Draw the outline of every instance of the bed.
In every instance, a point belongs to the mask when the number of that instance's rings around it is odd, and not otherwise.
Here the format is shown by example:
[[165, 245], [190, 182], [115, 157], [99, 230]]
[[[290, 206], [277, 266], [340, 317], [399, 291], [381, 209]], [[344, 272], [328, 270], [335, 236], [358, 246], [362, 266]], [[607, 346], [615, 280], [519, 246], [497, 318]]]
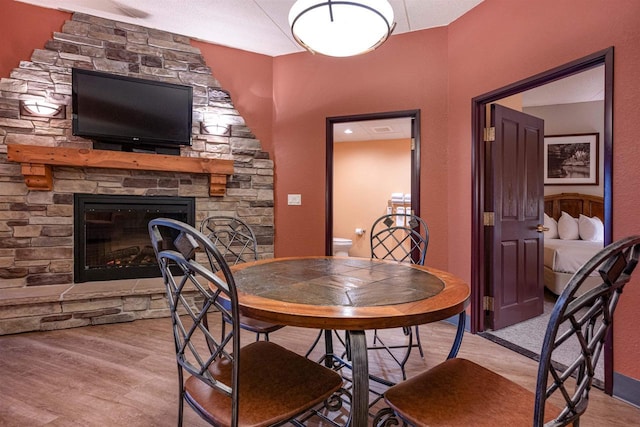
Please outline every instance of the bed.
[[[544, 286], [556, 295], [560, 294], [575, 271], [603, 247], [603, 242], [599, 237], [595, 237], [588, 233], [588, 238], [595, 238], [595, 241], [571, 238], [571, 239], [549, 238], [550, 234], [545, 231], [544, 248]], [[603, 197], [576, 193], [562, 193], [544, 196], [544, 206], [545, 214], [554, 219], [558, 225], [563, 212], [576, 219], [581, 218], [580, 225], [585, 225], [585, 229], [599, 220], [602, 224], [604, 217]], [[598, 284], [598, 277], [594, 277], [593, 280], [589, 280], [583, 290], [587, 290]], [[583, 215], [588, 218], [583, 218], [579, 216]]]

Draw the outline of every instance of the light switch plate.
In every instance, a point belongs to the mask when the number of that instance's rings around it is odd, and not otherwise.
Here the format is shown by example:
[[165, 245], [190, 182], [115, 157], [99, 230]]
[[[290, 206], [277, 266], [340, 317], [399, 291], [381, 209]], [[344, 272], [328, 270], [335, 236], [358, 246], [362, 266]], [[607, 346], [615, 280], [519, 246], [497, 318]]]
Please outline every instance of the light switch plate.
[[301, 195], [299, 194], [288, 194], [288, 205], [301, 205]]

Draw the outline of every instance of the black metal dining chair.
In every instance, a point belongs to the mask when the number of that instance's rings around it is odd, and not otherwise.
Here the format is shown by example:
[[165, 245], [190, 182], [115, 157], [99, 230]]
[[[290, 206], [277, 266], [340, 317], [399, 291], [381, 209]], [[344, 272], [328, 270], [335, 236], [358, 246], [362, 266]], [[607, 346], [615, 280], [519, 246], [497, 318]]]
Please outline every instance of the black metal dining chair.
[[[200, 225], [200, 231], [208, 237], [220, 252], [229, 265], [234, 265], [258, 260], [258, 253], [257, 240], [254, 232], [250, 226], [244, 221], [236, 217], [217, 215], [205, 218]], [[240, 315], [240, 322], [241, 328], [248, 331], [256, 334], [256, 340], [259, 340], [261, 336], [267, 341], [269, 341], [269, 334], [284, 327], [283, 326], [255, 319], [242, 315]], [[222, 334], [224, 335], [225, 331], [223, 322]]]
[[[410, 214], [401, 214], [393, 213], [384, 215], [375, 220], [371, 228], [370, 237], [371, 258], [391, 260], [402, 262], [407, 262], [424, 266], [429, 240], [429, 230], [424, 220], [417, 216]], [[385, 350], [400, 367], [403, 379], [406, 379], [405, 366], [411, 353], [412, 348], [417, 347], [422, 358], [424, 354], [417, 324], [413, 329], [409, 327], [402, 328], [404, 334], [408, 340], [407, 344], [392, 345], [386, 344], [379, 335], [378, 330], [374, 330], [373, 345], [367, 349], [371, 350]], [[404, 354], [399, 359], [392, 349], [405, 349]]]
[[239, 263], [254, 261], [258, 259], [257, 239], [253, 230], [247, 223], [239, 218], [231, 216], [215, 215], [205, 218], [200, 225], [200, 231], [208, 237], [214, 244], [229, 265], [235, 265]]
[[399, 214], [394, 213], [384, 215], [376, 219], [371, 227], [370, 238], [371, 258], [394, 260], [400, 262], [408, 262], [420, 265], [424, 265], [429, 242], [429, 230], [424, 220], [416, 215], [410, 214]]
[[[238, 297], [233, 275], [223, 256], [206, 236], [191, 226], [172, 219], [160, 218], [149, 222], [149, 232], [165, 286], [170, 309], [178, 369], [179, 401], [178, 426], [182, 425], [184, 402], [212, 426], [265, 426], [278, 425], [288, 421], [299, 426], [294, 418], [322, 403], [342, 387], [342, 378], [336, 372], [271, 342], [257, 341], [241, 347]], [[221, 311], [231, 322], [230, 331], [218, 340], [203, 321], [207, 313], [214, 310]], [[229, 304], [221, 304], [222, 298]]]
[[[469, 360], [458, 358], [448, 360], [427, 371], [388, 389], [384, 396], [389, 408], [379, 411], [374, 422], [374, 426], [395, 425], [401, 421], [416, 426], [451, 426], [455, 425], [494, 426], [498, 425], [546, 427], [570, 425], [578, 427], [581, 416], [585, 413], [596, 367], [604, 344], [611, 327], [614, 313], [620, 296], [638, 262], [640, 255], [640, 236], [631, 236], [617, 241], [606, 247], [592, 258], [575, 273], [556, 302], [550, 317], [541, 351], [536, 388], [533, 392], [498, 374]], [[571, 339], [577, 341], [579, 350], [572, 355], [573, 362], [566, 367], [553, 362], [555, 351], [565, 351]], [[601, 280], [599, 286], [582, 293], [583, 283], [595, 273]]]

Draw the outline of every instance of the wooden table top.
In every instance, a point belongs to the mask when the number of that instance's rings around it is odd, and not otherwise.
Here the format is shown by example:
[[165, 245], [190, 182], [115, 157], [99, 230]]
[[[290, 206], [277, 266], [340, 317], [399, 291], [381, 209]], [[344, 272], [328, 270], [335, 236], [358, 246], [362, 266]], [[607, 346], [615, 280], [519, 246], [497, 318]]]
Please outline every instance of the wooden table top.
[[467, 283], [447, 272], [410, 264], [361, 258], [321, 257], [300, 257], [296, 258], [278, 258], [237, 265], [232, 268], [235, 280], [242, 313], [253, 318], [279, 324], [326, 329], [352, 330], [379, 329], [428, 323], [445, 319], [462, 312], [469, 303], [470, 289]]

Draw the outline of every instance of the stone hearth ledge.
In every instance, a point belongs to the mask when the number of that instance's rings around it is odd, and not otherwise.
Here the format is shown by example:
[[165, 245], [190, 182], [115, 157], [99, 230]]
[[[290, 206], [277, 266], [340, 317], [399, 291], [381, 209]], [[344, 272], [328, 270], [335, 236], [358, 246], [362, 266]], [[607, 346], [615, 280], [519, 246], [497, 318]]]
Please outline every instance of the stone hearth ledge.
[[136, 293], [165, 292], [161, 277], [156, 278], [134, 279], [126, 279], [110, 281], [102, 281], [78, 283], [74, 284], [39, 286], [33, 286], [17, 288], [0, 289], [0, 307], [23, 304], [34, 304], [46, 302], [54, 302], [80, 300], [118, 296], [136, 295]]
[[161, 277], [152, 278], [91, 282], [72, 284], [0, 289], [0, 335], [37, 331], [53, 330], [92, 325], [133, 321], [139, 319], [166, 317], [170, 315], [166, 299], [164, 285]]

